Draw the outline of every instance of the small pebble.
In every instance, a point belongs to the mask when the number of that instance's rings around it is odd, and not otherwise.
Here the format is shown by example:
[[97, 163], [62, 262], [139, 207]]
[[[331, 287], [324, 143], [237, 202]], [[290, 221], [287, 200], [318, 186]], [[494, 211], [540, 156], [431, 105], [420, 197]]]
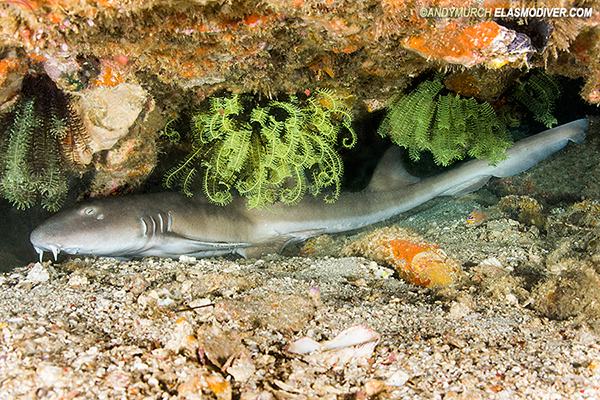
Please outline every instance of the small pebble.
[[32, 283], [42, 283], [47, 281], [50, 279], [50, 275], [47, 269], [41, 263], [37, 262], [27, 274], [26, 280]]
[[364, 386], [365, 392], [369, 397], [378, 395], [379, 394], [385, 389], [385, 384], [382, 382], [378, 380], [374, 379], [367, 381]]

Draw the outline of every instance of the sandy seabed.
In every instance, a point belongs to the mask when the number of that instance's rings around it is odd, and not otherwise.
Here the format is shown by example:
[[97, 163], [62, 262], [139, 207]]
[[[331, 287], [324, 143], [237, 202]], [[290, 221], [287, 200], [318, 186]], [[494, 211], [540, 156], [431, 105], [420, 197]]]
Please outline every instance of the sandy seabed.
[[[0, 399], [54, 398], [59, 399], [91, 398], [274, 399], [435, 398], [452, 399], [503, 398], [555, 399], [598, 398], [600, 394], [600, 350], [597, 334], [576, 318], [559, 321], [548, 319], [531, 307], [532, 301], [511, 279], [511, 267], [499, 264], [495, 271], [474, 267], [457, 287], [428, 290], [400, 281], [394, 271], [364, 258], [320, 256], [318, 251], [310, 257], [274, 256], [259, 260], [198, 260], [184, 257], [178, 261], [150, 258], [139, 261], [120, 261], [108, 259], [75, 259], [56, 264], [46, 262], [19, 268], [0, 277]], [[478, 231], [450, 219], [435, 228], [440, 242], [446, 240], [451, 256], [463, 242], [461, 253], [474, 260], [482, 259], [490, 249], [473, 247], [469, 234]], [[340, 346], [324, 346], [299, 354], [290, 353], [290, 345], [305, 335], [322, 344], [334, 341]], [[441, 202], [404, 222], [411, 224], [423, 214], [439, 214], [451, 209], [470, 209], [470, 203]], [[528, 244], [497, 251], [491, 261], [531, 256]], [[331, 252], [344, 238], [328, 241]]]

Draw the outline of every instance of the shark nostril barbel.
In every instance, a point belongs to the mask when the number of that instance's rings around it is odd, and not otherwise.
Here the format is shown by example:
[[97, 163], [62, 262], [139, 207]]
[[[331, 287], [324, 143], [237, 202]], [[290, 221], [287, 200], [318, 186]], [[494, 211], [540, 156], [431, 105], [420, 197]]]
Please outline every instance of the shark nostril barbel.
[[57, 259], [58, 255], [60, 252], [60, 248], [56, 246], [52, 246], [54, 247], [51, 247], [51, 251], [53, 255], [55, 262]]

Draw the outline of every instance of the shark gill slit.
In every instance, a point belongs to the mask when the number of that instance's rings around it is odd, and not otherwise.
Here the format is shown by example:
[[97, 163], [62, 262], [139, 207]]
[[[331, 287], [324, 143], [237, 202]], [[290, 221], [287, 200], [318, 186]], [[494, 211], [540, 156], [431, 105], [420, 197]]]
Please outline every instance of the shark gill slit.
[[163, 232], [164, 234], [164, 222], [163, 217], [161, 212], [157, 213], [158, 227], [158, 232], [162, 234]]
[[145, 217], [141, 217], [140, 220], [142, 223], [142, 224], [144, 231], [143, 236], [148, 236], [149, 232], [150, 231], [148, 222], [146, 222]]
[[172, 224], [172, 217], [170, 212], [167, 212], [167, 223], [166, 232], [170, 232]]

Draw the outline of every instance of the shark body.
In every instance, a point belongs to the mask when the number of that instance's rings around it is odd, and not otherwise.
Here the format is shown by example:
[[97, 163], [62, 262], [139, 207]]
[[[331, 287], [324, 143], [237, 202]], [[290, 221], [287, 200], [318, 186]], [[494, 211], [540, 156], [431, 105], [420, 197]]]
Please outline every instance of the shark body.
[[494, 166], [489, 165], [488, 160], [473, 160], [433, 177], [420, 180], [409, 175], [397, 161], [397, 154], [386, 153], [379, 165], [368, 188], [358, 193], [342, 193], [334, 204], [327, 204], [310, 196], [294, 206], [276, 204], [268, 210], [247, 209], [242, 198], [225, 207], [212, 204], [202, 196], [187, 197], [177, 193], [148, 194], [87, 201], [53, 216], [34, 230], [30, 236], [31, 242], [42, 259], [44, 252], [52, 252], [55, 258], [60, 253], [125, 258], [152, 256], [177, 258], [181, 255], [204, 257], [235, 253], [245, 256], [256, 256], [281, 250], [287, 243], [304, 240], [318, 234], [350, 231], [393, 217], [438, 196], [460, 195], [480, 188], [492, 177], [508, 177], [524, 171], [562, 148], [570, 141], [580, 143], [586, 136], [585, 132], [589, 123], [585, 118], [551, 129], [517, 142], [506, 151], [506, 159]]

